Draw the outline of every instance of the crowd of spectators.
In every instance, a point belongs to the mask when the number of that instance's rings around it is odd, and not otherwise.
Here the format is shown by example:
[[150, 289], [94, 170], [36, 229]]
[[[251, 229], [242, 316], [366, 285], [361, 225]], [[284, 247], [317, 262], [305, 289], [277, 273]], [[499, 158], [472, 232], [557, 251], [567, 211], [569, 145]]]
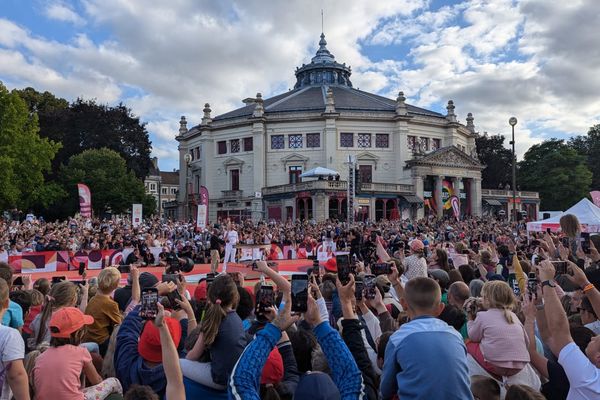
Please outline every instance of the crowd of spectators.
[[[600, 399], [600, 259], [600, 236], [584, 237], [575, 216], [563, 216], [560, 233], [528, 233], [521, 224], [481, 219], [454, 220], [386, 221], [349, 226], [339, 221], [266, 223], [220, 221], [201, 231], [189, 223], [150, 220], [135, 228], [126, 221], [101, 221], [78, 219], [52, 223], [31, 219], [1, 222], [0, 235], [7, 253], [54, 249], [85, 250], [135, 247], [126, 286], [120, 287], [121, 272], [115, 267], [104, 268], [97, 277], [81, 282], [54, 282], [15, 274], [9, 265], [0, 262], [0, 354], [1, 399], [295, 399]], [[145, 270], [147, 247], [164, 247], [164, 254], [175, 254], [183, 272], [193, 271], [193, 261], [237, 260], [236, 244], [293, 244], [313, 247], [323, 241], [334, 241], [339, 255], [349, 257], [351, 274], [334, 257], [320, 263], [316, 259], [307, 273], [308, 286], [305, 311], [294, 313], [290, 278], [262, 260], [255, 263], [263, 279], [249, 283], [242, 272], [225, 273], [225, 265], [217, 262], [197, 286], [188, 285], [182, 272], [160, 278]], [[148, 294], [156, 293], [155, 313], [148, 317]]]

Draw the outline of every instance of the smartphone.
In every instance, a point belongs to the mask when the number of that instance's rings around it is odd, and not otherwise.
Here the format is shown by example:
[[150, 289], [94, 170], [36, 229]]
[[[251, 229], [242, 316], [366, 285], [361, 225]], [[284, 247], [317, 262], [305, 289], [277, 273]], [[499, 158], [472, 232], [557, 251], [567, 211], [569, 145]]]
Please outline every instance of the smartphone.
[[182, 301], [182, 298], [178, 290], [175, 290], [167, 294], [167, 298], [169, 302], [170, 308], [175, 311], [180, 310], [181, 308], [180, 304], [178, 304], [176, 300]]
[[569, 245], [570, 247], [569, 238], [567, 237], [562, 237], [561, 240], [562, 245], [566, 248], [568, 249], [570, 248]]
[[551, 232], [551, 228], [547, 228], [546, 231], [546, 233], [550, 234]]
[[158, 312], [157, 304], [159, 299], [158, 292], [157, 288], [147, 288], [142, 290], [141, 295], [141, 306], [140, 310], [139, 315], [142, 319], [151, 320], [155, 319]]
[[350, 262], [349, 255], [336, 255], [336, 261], [338, 277], [341, 283], [345, 286], [350, 280]]
[[510, 287], [511, 287], [515, 295], [515, 296], [519, 297], [521, 293], [520, 290], [520, 286], [519, 288], [518, 282], [514, 273], [510, 273], [509, 276], [508, 282]]
[[535, 272], [531, 272], [528, 274], [528, 278], [527, 285], [529, 298], [531, 301], [534, 297], [537, 298], [537, 289], [538, 281]]
[[23, 281], [22, 276], [17, 276], [13, 281], [12, 285], [15, 286], [20, 286], [24, 285]]
[[263, 315], [266, 309], [273, 306], [275, 302], [275, 296], [274, 291], [272, 286], [262, 285], [257, 294], [256, 299], [256, 304], [255, 313], [258, 315]]
[[85, 280], [72, 280], [71, 282], [77, 286], [82, 285], [86, 285], [87, 283], [87, 281]]
[[52, 284], [60, 283], [61, 282], [66, 280], [66, 277], [64, 276], [56, 276], [52, 277]]
[[584, 253], [586, 254], [590, 254], [591, 251], [590, 246], [590, 234], [588, 233], [581, 233], [581, 247]]
[[162, 274], [162, 282], [172, 282], [176, 284], [180, 282], [180, 275], [178, 274]]
[[124, 273], [130, 273], [131, 271], [131, 266], [129, 265], [118, 265], [117, 267], [119, 271], [119, 272]]
[[540, 245], [540, 241], [536, 239], [533, 239], [532, 241], [531, 239], [530, 246], [537, 247]]
[[555, 269], [555, 276], [567, 274], [567, 262], [565, 261], [552, 261], [552, 263]]
[[294, 312], [307, 312], [308, 290], [308, 275], [304, 274], [294, 274], [291, 278], [291, 300], [292, 298], [291, 311]]
[[78, 275], [82, 276], [84, 274], [85, 270], [85, 264], [84, 262], [80, 262], [78, 268]]
[[377, 287], [376, 286], [376, 276], [374, 275], [365, 275], [363, 279], [364, 285], [364, 298], [370, 300], [375, 298], [376, 294]]
[[376, 263], [372, 265], [372, 270], [373, 274], [377, 276], [380, 275], [386, 275], [391, 273], [391, 264], [387, 263]]
[[358, 279], [355, 283], [355, 298], [357, 301], [361, 301], [363, 297], [364, 285], [363, 281], [358, 281]]

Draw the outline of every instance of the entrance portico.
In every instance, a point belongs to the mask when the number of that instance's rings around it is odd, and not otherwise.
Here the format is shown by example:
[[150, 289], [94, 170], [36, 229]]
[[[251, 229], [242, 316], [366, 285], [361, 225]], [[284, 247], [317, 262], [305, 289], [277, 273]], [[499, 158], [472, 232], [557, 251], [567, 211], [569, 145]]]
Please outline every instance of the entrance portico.
[[407, 168], [411, 170], [411, 175], [416, 192], [416, 196], [423, 198], [425, 202], [425, 207], [418, 210], [418, 218], [424, 217], [426, 213], [435, 215], [440, 219], [445, 213], [452, 214], [452, 208], [449, 201], [451, 196], [456, 196], [459, 201], [460, 215], [481, 216], [481, 172], [485, 167], [475, 158], [453, 146], [445, 147], [423, 156], [417, 156], [407, 162]]

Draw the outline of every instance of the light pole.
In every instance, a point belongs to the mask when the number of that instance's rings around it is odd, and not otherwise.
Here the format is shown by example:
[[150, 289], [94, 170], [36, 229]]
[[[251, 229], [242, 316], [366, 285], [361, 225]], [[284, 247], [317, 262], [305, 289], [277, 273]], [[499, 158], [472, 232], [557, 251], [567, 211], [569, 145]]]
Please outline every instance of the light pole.
[[189, 221], [190, 213], [191, 215], [191, 210], [189, 202], [190, 193], [189, 186], [190, 170], [190, 166], [192, 159], [191, 153], [186, 153], [184, 157], [185, 167], [186, 165], [185, 178], [185, 207], [184, 220]]
[[512, 141], [510, 142], [512, 146], [512, 188], [513, 210], [513, 221], [517, 222], [516, 199], [516, 164], [515, 143], [514, 128], [518, 121], [516, 117], [511, 117], [509, 120], [509, 124], [511, 125], [512, 131]]

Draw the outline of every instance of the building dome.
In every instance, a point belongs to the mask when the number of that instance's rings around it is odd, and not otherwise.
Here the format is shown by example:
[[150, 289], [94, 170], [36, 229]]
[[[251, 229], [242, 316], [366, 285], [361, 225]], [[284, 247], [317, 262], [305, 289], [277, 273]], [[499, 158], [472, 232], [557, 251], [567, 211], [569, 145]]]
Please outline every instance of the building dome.
[[350, 67], [335, 61], [335, 57], [326, 47], [327, 43], [325, 39], [325, 35], [321, 33], [319, 44], [319, 48], [309, 64], [304, 64], [300, 67], [296, 69], [295, 73], [297, 81], [293, 89], [309, 86], [332, 85], [338, 85], [352, 87], [350, 79], [351, 71]]

